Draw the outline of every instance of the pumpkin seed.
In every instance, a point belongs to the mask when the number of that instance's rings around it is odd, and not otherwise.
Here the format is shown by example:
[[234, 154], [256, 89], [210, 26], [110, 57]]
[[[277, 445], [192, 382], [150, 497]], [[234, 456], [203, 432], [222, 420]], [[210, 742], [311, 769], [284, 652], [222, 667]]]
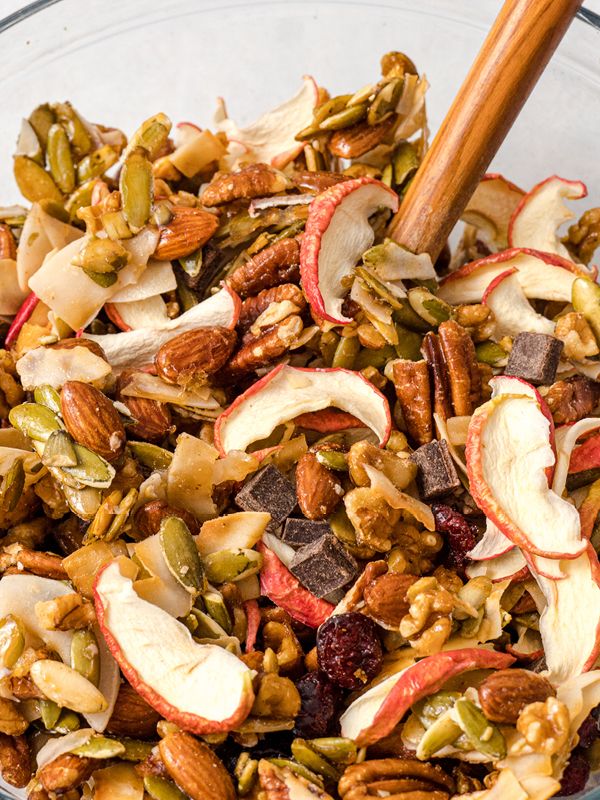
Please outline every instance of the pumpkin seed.
[[357, 336], [352, 337], [341, 337], [336, 347], [332, 361], [332, 367], [339, 367], [348, 369], [352, 369], [354, 364], [355, 359], [360, 349], [360, 343]]
[[14, 157], [13, 170], [14, 176], [21, 194], [28, 200], [32, 202], [36, 202], [46, 198], [49, 198], [58, 202], [62, 202], [63, 198], [59, 189], [50, 175], [34, 160], [25, 156], [18, 155]]
[[59, 122], [63, 125], [68, 135], [68, 137], [78, 157], [80, 158], [88, 154], [93, 146], [92, 138], [85, 125], [74, 108], [69, 102], [53, 104], [53, 109]]
[[9, 420], [12, 426], [18, 429], [32, 440], [40, 442], [46, 442], [52, 433], [63, 428], [57, 414], [45, 406], [40, 405], [36, 403], [24, 403], [11, 409], [9, 413]]
[[461, 626], [461, 635], [465, 638], [472, 638], [477, 634], [482, 624], [485, 611], [484, 607], [479, 609], [475, 618], [468, 618]]
[[304, 739], [298, 738], [291, 743], [291, 751], [296, 761], [305, 766], [314, 772], [321, 775], [329, 780], [337, 782], [340, 777], [340, 772], [324, 758], [318, 753], [314, 751]]
[[120, 756], [124, 760], [138, 762], [144, 761], [151, 754], [156, 743], [132, 739], [126, 738], [119, 740], [124, 749]]
[[162, 112], [145, 120], [133, 134], [125, 151], [124, 156], [126, 157], [136, 148], [140, 147], [146, 149], [149, 159], [153, 161], [164, 147], [167, 141], [172, 125], [170, 119]]
[[340, 336], [333, 331], [326, 331], [321, 334], [319, 342], [319, 347], [324, 364], [329, 367], [332, 365], [334, 354], [335, 356], [336, 349], [340, 339]]
[[48, 132], [56, 120], [56, 116], [48, 104], [42, 104], [34, 109], [34, 110], [29, 116], [28, 121], [33, 129], [42, 148], [45, 150], [48, 137]]
[[74, 449], [73, 441], [67, 432], [62, 430], [53, 432], [47, 440], [42, 456], [42, 462], [45, 466], [60, 467], [72, 467], [77, 465], [77, 456]]
[[143, 777], [144, 789], [153, 800], [188, 800], [188, 796], [181, 791], [173, 782], [165, 778], [151, 775], [147, 775]]
[[339, 471], [348, 471], [347, 455], [344, 452], [332, 450], [318, 450], [315, 455], [318, 462], [330, 470]]
[[93, 684], [74, 669], [61, 662], [48, 659], [35, 661], [30, 670], [30, 676], [37, 688], [49, 699], [60, 705], [68, 708], [79, 713], [88, 714], [100, 712], [107, 708], [107, 702], [103, 695]]
[[72, 443], [77, 457], [77, 465], [72, 467], [63, 467], [62, 472], [84, 485], [94, 488], [103, 489], [109, 487], [115, 475], [115, 470], [107, 461], [97, 454], [82, 445], [78, 443]]
[[404, 82], [404, 78], [392, 78], [383, 85], [368, 108], [367, 121], [369, 125], [376, 125], [394, 114], [403, 89]]
[[588, 278], [577, 277], [572, 285], [572, 304], [575, 311], [583, 314], [586, 320], [592, 329], [597, 341], [600, 342], [600, 287], [595, 282]]
[[368, 367], [373, 367], [379, 369], [385, 366], [387, 362], [396, 357], [396, 352], [394, 347], [386, 344], [384, 347], [378, 350], [374, 350], [367, 348], [363, 348], [358, 354], [354, 364], [354, 369], [360, 371]]
[[151, 212], [153, 197], [153, 180], [151, 163], [146, 157], [144, 149], [138, 148], [131, 153], [124, 162], [121, 172], [119, 185], [122, 197], [123, 212], [127, 221], [134, 232], [141, 229], [149, 219]]
[[239, 796], [245, 796], [250, 792], [256, 783], [258, 772], [258, 761], [251, 758], [249, 752], [242, 752], [238, 758], [234, 771], [234, 774], [237, 779], [237, 791]]
[[100, 661], [98, 643], [95, 635], [93, 631], [88, 629], [74, 630], [71, 646], [71, 665], [73, 669], [97, 687], [99, 683], [100, 675]]
[[296, 775], [322, 788], [324, 783], [322, 777], [308, 768], [304, 765], [290, 759], [282, 758], [273, 758], [267, 759], [272, 765], [282, 768], [287, 768]]
[[318, 126], [326, 119], [333, 115], [343, 111], [352, 100], [354, 96], [349, 94], [346, 94], [333, 97], [320, 104], [314, 111], [313, 116], [313, 122]]
[[338, 113], [332, 115], [319, 124], [322, 131], [335, 131], [350, 127], [364, 120], [367, 115], [367, 111], [368, 107], [366, 103], [363, 103], [346, 108]]
[[50, 700], [39, 700], [39, 707], [42, 721], [46, 730], [53, 730], [57, 726], [63, 708]]
[[339, 737], [324, 737], [307, 741], [307, 745], [312, 749], [330, 761], [344, 765], [355, 763], [357, 756], [357, 748], [355, 742], [350, 739]]
[[73, 223], [79, 220], [77, 213], [80, 208], [85, 208], [91, 205], [92, 193], [95, 181], [91, 180], [76, 188], [67, 199], [64, 208], [67, 213], [69, 222]]
[[437, 326], [443, 322], [452, 318], [454, 314], [452, 307], [423, 287], [416, 287], [408, 290], [408, 300], [412, 308], [420, 317], [433, 326]]
[[180, 518], [174, 516], [163, 519], [160, 526], [159, 535], [160, 544], [165, 561], [170, 572], [179, 584], [192, 595], [197, 595], [205, 589], [206, 580], [203, 574], [202, 566], [197, 547], [188, 527]]
[[417, 332], [424, 333], [430, 330], [431, 326], [424, 321], [412, 308], [407, 298], [403, 298], [399, 300], [400, 307], [393, 312], [394, 319], [403, 326], [409, 329]]
[[462, 730], [459, 726], [450, 716], [450, 710], [440, 716], [425, 732], [416, 750], [416, 755], [419, 760], [426, 760], [445, 747], [453, 744], [462, 734]]
[[49, 384], [42, 384], [34, 388], [34, 398], [36, 403], [47, 407], [56, 414], [61, 414], [61, 405], [60, 396], [57, 390]]
[[72, 260], [72, 264], [91, 272], [104, 274], [118, 271], [127, 265], [131, 255], [119, 242], [106, 238], [99, 238], [94, 236], [89, 238], [85, 244]]
[[120, 741], [99, 735], [94, 735], [84, 744], [72, 750], [72, 753], [81, 757], [86, 757], [98, 759], [106, 759], [121, 756], [125, 751], [125, 747]]
[[508, 354], [499, 344], [490, 341], [486, 341], [476, 345], [477, 360], [484, 363], [488, 364], [493, 367], [498, 367], [505, 366], [507, 362]]
[[206, 591], [202, 596], [206, 611], [213, 620], [230, 636], [233, 628], [231, 617], [221, 594], [215, 591]]
[[103, 288], [109, 288], [117, 282], [118, 278], [116, 272], [100, 273], [90, 270], [84, 268], [83, 271], [90, 279]]
[[101, 224], [109, 239], [113, 241], [117, 241], [131, 238], [133, 234], [128, 226], [123, 211], [112, 211], [101, 215], [100, 220]]
[[454, 707], [455, 703], [461, 696], [460, 692], [441, 691], [426, 698], [414, 704], [412, 709], [419, 719], [423, 726], [427, 728], [437, 720], [442, 715]]
[[28, 120], [23, 118], [19, 135], [17, 142], [16, 154], [27, 156], [42, 166], [44, 163], [42, 148], [40, 142], [34, 129]]
[[177, 297], [182, 310], [185, 312], [199, 303], [199, 299], [196, 293], [187, 286], [181, 275], [177, 273], [176, 275], [177, 291]]
[[178, 259], [180, 265], [185, 273], [191, 278], [196, 278], [200, 273], [203, 263], [203, 252], [201, 247], [188, 256]]
[[303, 150], [307, 171], [318, 171], [326, 169], [325, 159], [320, 151], [310, 144], [306, 144]]
[[355, 92], [347, 103], [347, 107], [361, 104], [367, 101], [374, 95], [377, 90], [376, 86], [372, 84], [368, 84], [363, 87]]
[[50, 172], [56, 184], [63, 193], [68, 194], [74, 190], [75, 186], [75, 170], [68, 137], [62, 125], [58, 124], [54, 124], [50, 129], [48, 134], [47, 149], [47, 159]]
[[479, 708], [469, 700], [465, 698], [457, 700], [453, 710], [453, 717], [458, 725], [465, 735], [473, 749], [489, 757], [495, 761], [502, 758], [506, 755], [506, 745], [504, 737], [498, 727], [487, 719]]
[[396, 186], [402, 186], [407, 179], [413, 176], [419, 166], [419, 160], [417, 152], [414, 146], [409, 142], [403, 141], [397, 147], [392, 160], [394, 175], [394, 182]]
[[191, 614], [195, 619], [197, 624], [193, 632], [194, 638], [198, 640], [217, 639], [227, 638], [228, 634], [219, 624], [206, 613], [195, 608], [191, 610]]
[[212, 583], [220, 584], [231, 581], [235, 581], [253, 574], [257, 573], [262, 565], [262, 556], [254, 550], [248, 549], [231, 550], [227, 549], [205, 556], [203, 560], [207, 579]]
[[388, 187], [392, 187], [394, 174], [393, 171], [393, 167], [391, 163], [388, 163], [385, 167], [382, 173], [381, 178], [381, 182], [388, 186]]
[[113, 148], [108, 145], [104, 145], [97, 150], [86, 155], [77, 165], [77, 179], [79, 184], [83, 184], [88, 182], [92, 179], [98, 177], [103, 174], [118, 161], [119, 155]]
[[398, 323], [394, 323], [398, 336], [398, 343], [395, 347], [397, 357], [417, 361], [421, 359], [422, 334], [412, 331]]
[[356, 267], [356, 273], [379, 298], [390, 305], [394, 310], [402, 310], [401, 298], [397, 298], [388, 288], [387, 286], [368, 270], [363, 267]]
[[145, 442], [130, 441], [129, 446], [134, 456], [140, 464], [154, 471], [158, 471], [167, 469], [171, 463], [173, 457], [173, 453], [156, 445]]
[[59, 719], [55, 726], [54, 730], [59, 733], [64, 734], [77, 730], [81, 727], [81, 721], [76, 713], [68, 709], [63, 709]]
[[9, 614], [0, 620], [0, 663], [4, 668], [11, 669], [15, 664], [22, 654], [25, 646], [25, 629], [20, 619], [14, 615]]
[[[61, 487], [70, 508], [74, 514], [84, 520], [92, 520], [97, 511], [101, 502], [101, 494], [99, 490], [94, 488], [88, 487], [77, 489], [70, 486], [64, 482]], [[62, 479], [66, 473], [60, 473], [58, 477]]]
[[4, 477], [0, 486], [0, 505], [4, 511], [10, 512], [15, 509], [22, 495], [25, 484], [25, 472], [22, 458], [16, 458]]

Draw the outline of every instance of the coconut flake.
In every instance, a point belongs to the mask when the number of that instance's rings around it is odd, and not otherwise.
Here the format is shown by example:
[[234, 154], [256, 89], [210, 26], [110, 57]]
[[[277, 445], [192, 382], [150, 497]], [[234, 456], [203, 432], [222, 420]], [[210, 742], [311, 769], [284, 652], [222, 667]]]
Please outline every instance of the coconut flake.
[[254, 218], [260, 216], [260, 211], [274, 207], [286, 207], [298, 205], [307, 205], [311, 203], [314, 195], [308, 194], [290, 195], [284, 195], [260, 198], [256, 198], [251, 201], [248, 209], [249, 217]]
[[122, 390], [122, 396], [144, 398], [191, 408], [210, 409], [220, 408], [218, 402], [212, 395], [209, 387], [200, 387], [189, 390], [167, 383], [158, 377], [145, 372], [135, 372]]
[[107, 361], [83, 346], [78, 346], [68, 349], [39, 347], [29, 351], [16, 362], [16, 368], [25, 390], [32, 391], [39, 385], [47, 384], [59, 390], [68, 381], [79, 381], [101, 387], [105, 384], [106, 380], [112, 371]]
[[46, 743], [38, 752], [36, 756], [37, 769], [40, 770], [45, 766], [63, 754], [68, 753], [86, 744], [95, 734], [94, 728], [82, 728], [62, 736], [50, 739]]
[[18, 280], [17, 271], [17, 262], [11, 258], [0, 259], [0, 315], [14, 316], [18, 311], [29, 292], [21, 290]]
[[555, 433], [555, 437], [557, 450], [557, 461], [552, 486], [553, 491], [560, 495], [564, 492], [568, 475], [570, 458], [578, 438], [587, 433], [600, 427], [600, 418], [585, 418], [571, 425], [558, 428]]
[[420, 522], [430, 531], [435, 530], [435, 521], [430, 507], [421, 501], [397, 489], [387, 476], [381, 471], [377, 469], [373, 466], [365, 463], [363, 467], [369, 478], [371, 488], [380, 494], [392, 508], [406, 510]]
[[125, 287], [111, 296], [111, 303], [128, 303], [143, 300], [161, 294], [175, 290], [177, 285], [175, 276], [171, 262], [151, 260], [148, 263], [146, 268], [138, 281]]

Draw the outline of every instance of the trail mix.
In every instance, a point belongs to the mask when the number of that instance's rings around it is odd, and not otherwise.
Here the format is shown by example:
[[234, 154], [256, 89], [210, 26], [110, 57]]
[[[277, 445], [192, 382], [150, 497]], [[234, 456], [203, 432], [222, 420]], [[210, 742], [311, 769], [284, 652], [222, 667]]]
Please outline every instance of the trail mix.
[[591, 260], [600, 237], [600, 210], [591, 208], [565, 230], [572, 213], [564, 202], [586, 197], [585, 184], [553, 176], [526, 192], [498, 174], [485, 175], [464, 212], [461, 240], [435, 260], [406, 250], [385, 232], [427, 148], [426, 80], [404, 54], [388, 52], [381, 61], [382, 78], [355, 93], [332, 97], [310, 77], [293, 98], [247, 127], [238, 127], [222, 102], [209, 129], [155, 114], [132, 134], [86, 121], [68, 102], [39, 105], [22, 124], [14, 162], [14, 177], [28, 205], [0, 209], [0, 573], [0, 773], [27, 800], [236, 800], [361, 800], [374, 796], [399, 800], [536, 800], [579, 792], [599, 761], [600, 538], [600, 292]]

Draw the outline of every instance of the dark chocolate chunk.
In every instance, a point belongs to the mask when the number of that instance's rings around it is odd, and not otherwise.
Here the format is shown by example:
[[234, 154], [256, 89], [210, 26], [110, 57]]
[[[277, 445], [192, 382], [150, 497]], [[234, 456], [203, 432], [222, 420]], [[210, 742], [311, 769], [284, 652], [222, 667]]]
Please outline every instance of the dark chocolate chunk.
[[267, 512], [271, 514], [271, 521], [268, 526], [271, 530], [281, 525], [295, 508], [297, 503], [295, 490], [291, 482], [278, 470], [272, 465], [268, 465], [260, 470], [247, 481], [235, 497], [235, 504], [245, 511], [262, 512]]
[[285, 543], [296, 549], [310, 543], [318, 540], [323, 536], [331, 532], [329, 524], [325, 521], [316, 521], [299, 518], [288, 518], [285, 523], [283, 530], [280, 537]]
[[554, 382], [560, 358], [563, 348], [563, 342], [552, 336], [539, 333], [522, 332], [514, 339], [512, 348], [505, 371], [506, 375], [519, 377], [535, 385], [548, 385]]
[[338, 589], [331, 592], [322, 598], [328, 602], [332, 603], [333, 605], [337, 605], [344, 597], [346, 593], [346, 589]]
[[449, 451], [446, 441], [442, 440], [438, 441], [435, 440], [422, 446], [411, 454], [410, 458], [418, 466], [417, 481], [422, 497], [428, 499], [445, 495], [461, 486], [457, 472]]
[[343, 587], [357, 575], [358, 569], [357, 563], [333, 534], [329, 533], [317, 540], [300, 548], [296, 553], [289, 566], [290, 571], [310, 592], [319, 598], [323, 598]]

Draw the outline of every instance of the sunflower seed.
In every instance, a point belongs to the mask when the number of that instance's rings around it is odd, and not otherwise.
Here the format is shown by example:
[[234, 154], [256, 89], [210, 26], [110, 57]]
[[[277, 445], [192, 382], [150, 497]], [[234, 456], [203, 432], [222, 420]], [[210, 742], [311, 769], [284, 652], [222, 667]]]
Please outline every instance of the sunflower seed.
[[180, 518], [173, 516], [162, 520], [159, 532], [159, 538], [162, 552], [169, 570], [179, 584], [192, 595], [196, 595], [204, 591], [206, 578], [204, 577], [197, 546], [186, 524]]

